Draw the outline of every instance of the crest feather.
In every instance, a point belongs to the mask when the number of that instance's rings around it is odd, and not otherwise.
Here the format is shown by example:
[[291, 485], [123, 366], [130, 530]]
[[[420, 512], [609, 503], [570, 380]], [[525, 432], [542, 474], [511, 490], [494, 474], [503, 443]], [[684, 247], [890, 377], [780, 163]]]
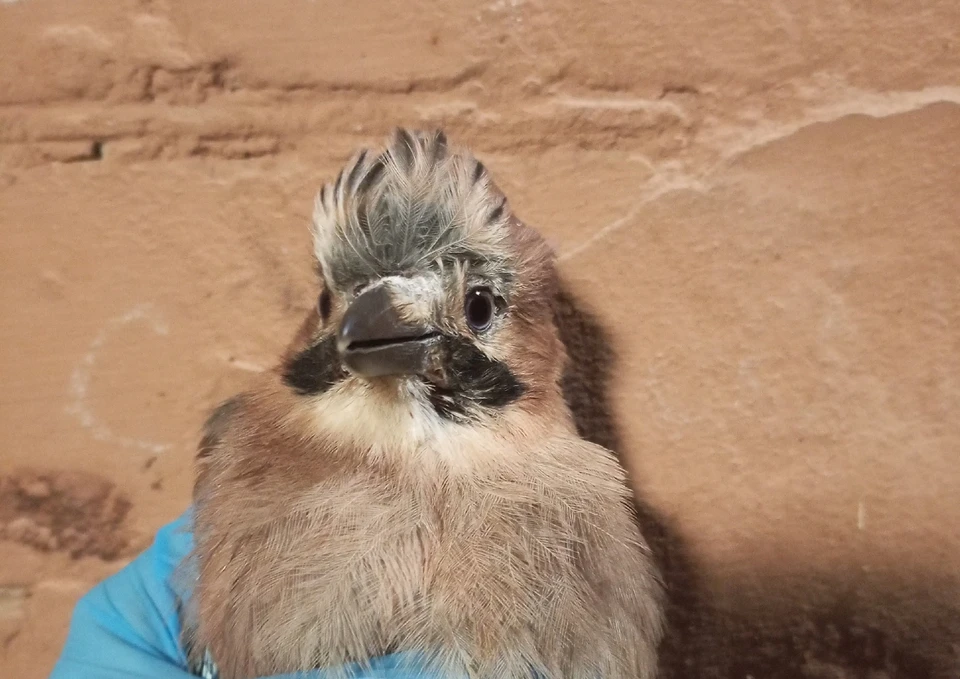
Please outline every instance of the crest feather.
[[443, 131], [419, 132], [400, 128], [396, 130], [387, 147], [377, 154], [365, 149], [353, 156], [332, 184], [323, 187], [316, 202], [313, 225], [315, 254], [330, 283], [339, 284], [366, 277], [389, 275], [429, 266], [435, 262], [463, 258], [502, 262], [510, 210], [505, 198], [492, 182], [483, 166], [466, 150], [451, 148]]

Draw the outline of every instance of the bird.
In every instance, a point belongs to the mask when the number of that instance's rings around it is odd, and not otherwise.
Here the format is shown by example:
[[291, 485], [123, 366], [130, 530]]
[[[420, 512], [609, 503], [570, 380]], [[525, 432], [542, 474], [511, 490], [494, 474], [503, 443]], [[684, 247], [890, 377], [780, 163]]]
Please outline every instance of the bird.
[[196, 456], [190, 596], [184, 602], [184, 643], [194, 667], [206, 667], [204, 676], [238, 679], [322, 668], [332, 671], [391, 654], [413, 653], [428, 671], [476, 678], [651, 679], [656, 675], [658, 646], [664, 634], [664, 585], [636, 518], [627, 474], [612, 452], [579, 437], [560, 385], [568, 357], [556, 324], [559, 277], [555, 254], [540, 233], [518, 218], [490, 172], [469, 148], [449, 142], [444, 131], [398, 127], [381, 145], [356, 152], [316, 198], [311, 230], [318, 296], [310, 318], [275, 367], [255, 376], [248, 388], [219, 405], [206, 421]]

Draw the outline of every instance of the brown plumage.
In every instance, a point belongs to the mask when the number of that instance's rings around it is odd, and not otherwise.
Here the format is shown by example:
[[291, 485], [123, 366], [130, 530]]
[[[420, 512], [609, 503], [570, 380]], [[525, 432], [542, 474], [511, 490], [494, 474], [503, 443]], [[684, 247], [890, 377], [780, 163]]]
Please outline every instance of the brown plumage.
[[468, 152], [449, 147], [442, 133], [422, 134], [399, 130], [383, 154], [359, 153], [319, 195], [313, 227], [321, 290], [318, 309], [278, 368], [262, 376], [249, 390], [222, 405], [209, 420], [200, 449], [195, 497], [194, 591], [186, 610], [187, 641], [195, 660], [208, 650], [226, 679], [341, 665], [396, 651], [422, 652], [435, 669], [481, 677], [648, 678], [654, 676], [661, 629], [661, 591], [655, 567], [632, 515], [624, 472], [609, 451], [579, 439], [559, 387], [566, 355], [553, 320], [557, 278], [551, 253], [538, 234], [518, 220], [487, 172]]

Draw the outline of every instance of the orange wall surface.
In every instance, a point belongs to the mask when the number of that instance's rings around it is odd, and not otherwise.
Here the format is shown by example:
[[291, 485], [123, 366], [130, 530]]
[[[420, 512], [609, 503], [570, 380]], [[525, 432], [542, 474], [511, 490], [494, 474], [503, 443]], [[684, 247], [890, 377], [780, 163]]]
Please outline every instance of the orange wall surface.
[[209, 409], [275, 361], [315, 302], [308, 225], [314, 195], [359, 145], [380, 142], [395, 125], [442, 128], [481, 156], [519, 215], [551, 239], [568, 288], [588, 319], [568, 334], [584, 365], [606, 381], [579, 401], [596, 410], [593, 435], [619, 449], [634, 476], [646, 526], [672, 588], [671, 633], [664, 647], [664, 677], [960, 677], [960, 4], [956, 0], [760, 2], [513, 0], [436, 2], [3, 0], [0, 4], [0, 651], [0, 676], [45, 678], [62, 646], [73, 604], [94, 583], [119, 569], [189, 503], [198, 430]]

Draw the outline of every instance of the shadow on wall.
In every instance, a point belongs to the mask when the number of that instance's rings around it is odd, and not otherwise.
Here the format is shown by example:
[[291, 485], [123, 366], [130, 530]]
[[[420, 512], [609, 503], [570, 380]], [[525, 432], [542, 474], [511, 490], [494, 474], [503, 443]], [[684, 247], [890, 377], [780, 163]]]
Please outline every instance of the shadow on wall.
[[[638, 520], [662, 570], [668, 591], [667, 633], [661, 649], [661, 679], [794, 679], [957, 679], [960, 675], [960, 617], [935, 582], [912, 588], [892, 584], [889, 593], [851, 591], [849, 581], [838, 574], [835, 583], [823, 574], [799, 579], [757, 572], [749, 581], [729, 584], [743, 595], [739, 610], [719, 610], [698, 582], [697, 567], [674, 525], [643, 500], [641, 488], [635, 494]], [[611, 407], [608, 386], [616, 358], [604, 329], [576, 300], [568, 289], [563, 289], [558, 304], [558, 324], [571, 358], [563, 389], [581, 436], [626, 457]], [[794, 603], [807, 591], [831, 592], [830, 596], [801, 606]]]

